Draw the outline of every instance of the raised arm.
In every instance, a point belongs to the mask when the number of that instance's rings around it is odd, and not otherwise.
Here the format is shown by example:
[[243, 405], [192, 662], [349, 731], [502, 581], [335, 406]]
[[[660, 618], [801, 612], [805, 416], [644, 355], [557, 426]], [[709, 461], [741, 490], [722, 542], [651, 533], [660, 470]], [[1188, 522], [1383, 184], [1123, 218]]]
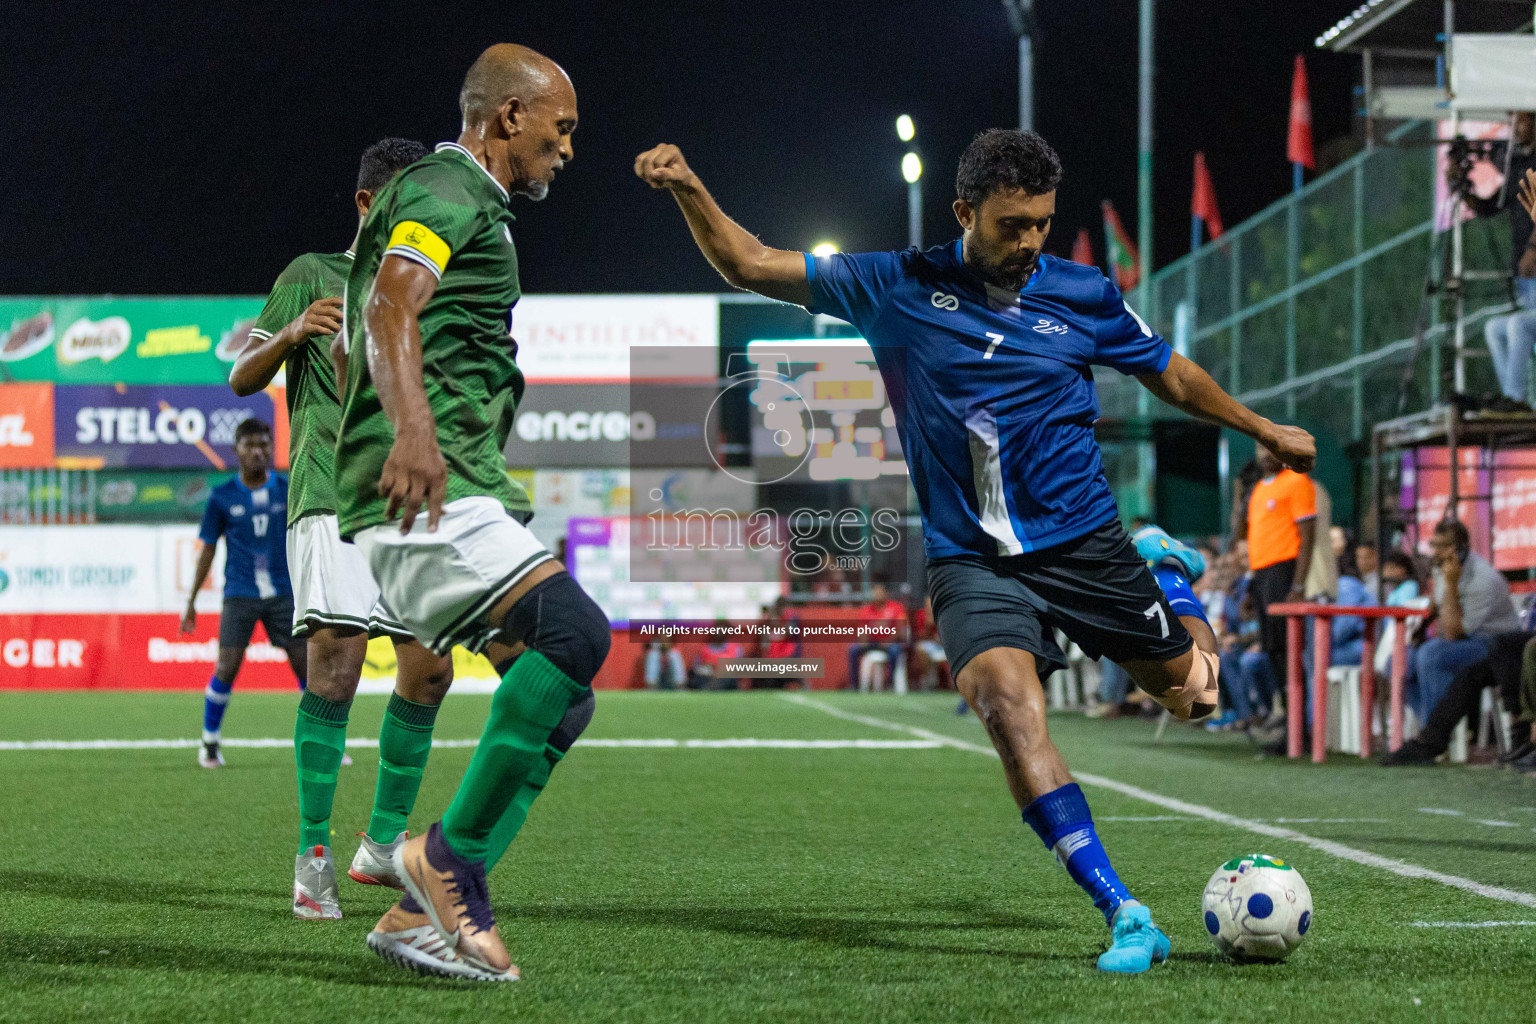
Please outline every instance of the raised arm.
[[229, 378], [231, 387], [237, 395], [244, 396], [259, 392], [270, 383], [290, 352], [312, 337], [334, 335], [340, 330], [342, 314], [341, 301], [339, 297], [324, 297], [310, 304], [306, 310], [270, 337], [261, 338], [253, 337], [237, 357]]
[[1299, 427], [1277, 424], [1251, 411], [1229, 395], [1200, 366], [1174, 352], [1162, 373], [1141, 374], [1136, 379], [1162, 401], [1197, 418], [1239, 431], [1264, 445], [1286, 466], [1300, 473], [1310, 472], [1315, 461], [1316, 449], [1312, 435]]
[[802, 252], [770, 248], [725, 215], [674, 144], [662, 144], [637, 156], [635, 174], [653, 187], [671, 191], [687, 222], [694, 239], [703, 254], [731, 285], [782, 301], [804, 306], [812, 300]]
[[419, 315], [436, 288], [437, 276], [423, 264], [397, 255], [385, 255], [363, 309], [364, 346], [369, 373], [383, 409], [396, 435], [379, 481], [379, 494], [387, 499], [387, 517], [402, 513], [401, 533], [409, 532], [421, 507], [426, 504], [429, 531], [435, 531], [445, 498], [447, 470], [436, 439], [436, 427], [424, 387]]

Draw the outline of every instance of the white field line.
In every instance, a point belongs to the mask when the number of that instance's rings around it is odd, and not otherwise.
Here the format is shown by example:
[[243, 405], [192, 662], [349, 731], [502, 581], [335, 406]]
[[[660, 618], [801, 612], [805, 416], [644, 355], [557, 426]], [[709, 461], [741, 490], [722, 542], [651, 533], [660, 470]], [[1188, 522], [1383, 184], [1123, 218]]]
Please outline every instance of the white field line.
[[[1426, 879], [1492, 899], [1536, 909], [1536, 895], [1486, 884], [1357, 849], [1332, 841], [1311, 836], [1285, 827], [1242, 818], [1207, 807], [1163, 795], [1109, 778], [1087, 773], [1073, 772], [1079, 782], [1114, 791], [1172, 811], [1201, 818], [1268, 837], [1302, 844], [1341, 859], [1387, 871], [1402, 877]], [[799, 694], [782, 694], [782, 699], [850, 721], [930, 739], [949, 740], [945, 745], [997, 757], [993, 749], [895, 722], [854, 714]]]
[[[1281, 824], [1314, 823], [1387, 823], [1390, 819], [1374, 818], [1276, 818], [1274, 819], [1257, 819]], [[1188, 815], [1153, 815], [1151, 816], [1109, 816], [1095, 817], [1099, 821], [1126, 822], [1150, 822], [1148, 823], [1201, 820]]]
[[1433, 922], [1425, 921], [1416, 921], [1411, 923], [1413, 927], [1428, 928], [1471, 928], [1475, 929], [1532, 926], [1536, 926], [1536, 921], [1527, 920], [1462, 922], [1448, 921]]
[[[577, 746], [587, 748], [731, 749], [858, 750], [909, 750], [938, 749], [943, 745], [931, 740], [726, 738], [722, 739], [626, 738], [596, 738], [578, 740]], [[0, 742], [0, 751], [68, 751], [194, 749], [202, 744], [197, 739], [149, 739], [151, 740], [9, 741]], [[292, 748], [292, 738], [228, 738], [221, 740], [221, 746], [232, 748]], [[433, 739], [433, 748], [473, 748], [479, 743], [477, 739]], [[377, 738], [353, 737], [346, 741], [346, 747], [377, 748]]]

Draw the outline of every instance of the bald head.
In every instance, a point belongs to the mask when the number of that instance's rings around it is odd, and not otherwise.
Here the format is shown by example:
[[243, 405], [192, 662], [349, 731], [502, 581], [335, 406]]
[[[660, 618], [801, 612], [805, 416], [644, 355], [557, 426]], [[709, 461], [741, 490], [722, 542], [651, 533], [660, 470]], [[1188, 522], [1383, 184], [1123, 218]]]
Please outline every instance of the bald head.
[[460, 98], [463, 123], [459, 140], [506, 190], [536, 200], [544, 198], [555, 175], [574, 156], [571, 140], [577, 121], [575, 88], [562, 68], [540, 53], [516, 44], [496, 44], [483, 52], [466, 74]]
[[528, 107], [561, 91], [574, 91], [567, 75], [556, 63], [538, 52], [517, 44], [504, 43], [494, 45], [485, 50], [467, 72], [460, 95], [461, 112], [466, 126], [482, 122], [494, 116], [507, 100], [516, 98]]

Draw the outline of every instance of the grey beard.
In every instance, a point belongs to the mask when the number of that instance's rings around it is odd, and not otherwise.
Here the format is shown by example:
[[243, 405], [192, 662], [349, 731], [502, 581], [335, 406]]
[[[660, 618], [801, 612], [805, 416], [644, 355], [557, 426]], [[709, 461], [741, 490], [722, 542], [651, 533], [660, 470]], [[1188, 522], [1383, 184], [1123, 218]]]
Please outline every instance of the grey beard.
[[538, 202], [543, 200], [547, 197], [549, 190], [549, 183], [544, 181], [535, 181], [527, 184], [524, 188], [520, 190], [521, 194], [532, 201]]

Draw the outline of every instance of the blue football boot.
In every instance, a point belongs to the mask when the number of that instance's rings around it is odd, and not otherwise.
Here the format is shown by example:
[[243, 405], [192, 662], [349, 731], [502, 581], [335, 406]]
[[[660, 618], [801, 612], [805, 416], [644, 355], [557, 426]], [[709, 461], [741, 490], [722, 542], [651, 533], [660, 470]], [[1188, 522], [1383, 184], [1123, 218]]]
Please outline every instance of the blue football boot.
[[1206, 563], [1199, 551], [1177, 540], [1156, 525], [1146, 525], [1131, 535], [1138, 554], [1153, 569], [1166, 565], [1183, 573], [1191, 584], [1197, 582], [1206, 571]]
[[1153, 924], [1150, 910], [1137, 902], [1127, 902], [1118, 909], [1113, 918], [1111, 948], [1098, 957], [1097, 966], [1100, 971], [1131, 974], [1145, 972], [1154, 964], [1166, 961], [1170, 951], [1170, 942], [1166, 935]]

